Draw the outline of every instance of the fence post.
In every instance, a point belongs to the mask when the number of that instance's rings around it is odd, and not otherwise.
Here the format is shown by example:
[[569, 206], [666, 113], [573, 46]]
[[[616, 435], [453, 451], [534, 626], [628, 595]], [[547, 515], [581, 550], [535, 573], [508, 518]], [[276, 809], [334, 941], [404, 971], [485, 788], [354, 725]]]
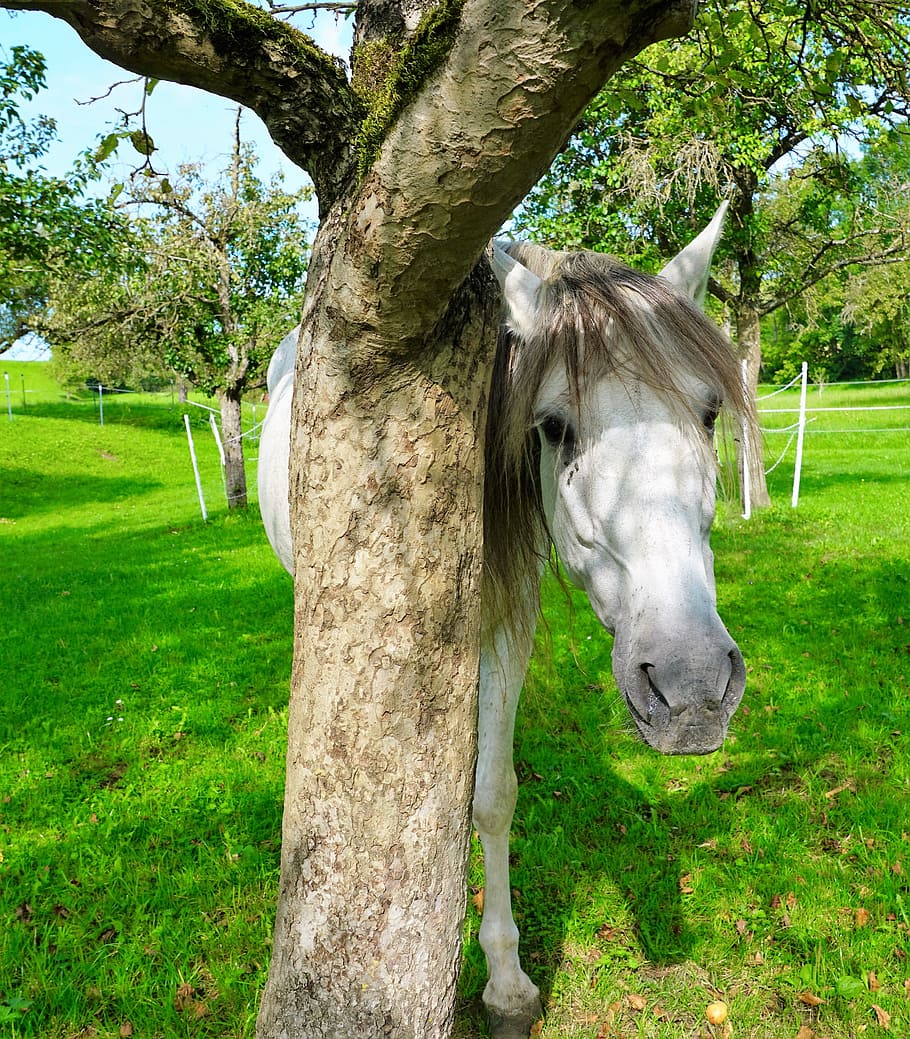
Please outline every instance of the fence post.
[[209, 423], [218, 449], [221, 466], [225, 467], [225, 457], [223, 445], [218, 427], [213, 413], [209, 412]]
[[11, 423], [13, 420], [13, 415], [11, 405], [10, 385], [8, 372], [4, 372], [6, 391], [8, 418]]
[[219, 454], [223, 488], [227, 497], [226, 468], [224, 448], [219, 429], [213, 412], [209, 412], [209, 419], [210, 427], [214, 437]]
[[98, 385], [99, 401], [99, 417], [100, 425], [104, 426], [103, 397], [103, 386], [99, 381]]
[[[743, 518], [748, 520], [751, 515], [751, 488], [750, 465], [750, 447], [748, 435], [748, 421], [744, 414], [741, 426], [742, 487], [743, 507]], [[747, 362], [744, 358], [741, 363], [742, 381], [744, 389], [744, 400], [748, 399], [749, 388], [748, 379]]]
[[194, 473], [196, 485], [203, 521], [207, 522], [207, 514], [199, 472], [190, 425], [189, 415], [185, 413], [184, 420], [188, 441], [190, 455]]
[[803, 362], [801, 370], [801, 387], [795, 464], [791, 506], [796, 509], [798, 503], [800, 486], [804, 436], [806, 421], [807, 371], [807, 362]]

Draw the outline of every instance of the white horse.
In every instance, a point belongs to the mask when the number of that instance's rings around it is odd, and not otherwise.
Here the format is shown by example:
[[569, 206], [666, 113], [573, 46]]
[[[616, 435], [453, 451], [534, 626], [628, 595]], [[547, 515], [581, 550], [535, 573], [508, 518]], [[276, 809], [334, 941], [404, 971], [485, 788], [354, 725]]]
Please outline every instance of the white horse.
[[[739, 370], [729, 342], [701, 312], [711, 258], [723, 224], [724, 205], [707, 228], [654, 278], [595, 253], [558, 253], [522, 243], [493, 248], [493, 267], [503, 292], [504, 309], [487, 432], [484, 595], [474, 819], [483, 847], [486, 877], [484, 910], [479, 939], [487, 959], [489, 978], [483, 997], [496, 1039], [524, 1038], [541, 1012], [538, 989], [521, 968], [510, 899], [509, 832], [518, 790], [512, 757], [515, 711], [534, 642], [540, 573], [553, 547], [569, 580], [584, 589], [601, 623], [614, 635], [613, 671], [638, 731], [647, 743], [663, 753], [707, 753], [720, 747], [745, 686], [745, 667], [738, 649], [717, 614], [709, 536], [715, 501], [714, 422], [722, 400], [740, 413], [744, 408]], [[278, 346], [268, 373], [270, 402], [260, 444], [259, 499], [267, 534], [282, 564], [292, 570], [288, 491], [290, 413], [297, 330]]]

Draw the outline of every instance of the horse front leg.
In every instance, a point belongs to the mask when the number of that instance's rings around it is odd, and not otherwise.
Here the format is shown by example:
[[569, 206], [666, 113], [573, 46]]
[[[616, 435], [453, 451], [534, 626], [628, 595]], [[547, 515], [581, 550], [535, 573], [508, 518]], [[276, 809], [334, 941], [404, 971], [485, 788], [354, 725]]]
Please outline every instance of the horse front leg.
[[519, 933], [512, 916], [509, 870], [509, 834], [517, 797], [517, 781], [513, 765], [514, 722], [519, 697], [531, 651], [533, 633], [520, 635], [500, 629], [490, 644], [482, 650], [480, 676], [478, 730], [478, 752], [473, 817], [483, 847], [485, 874], [484, 904], [479, 940], [487, 961], [489, 980], [482, 995], [494, 1039], [525, 1039], [542, 1012], [538, 989], [521, 968], [518, 952]]

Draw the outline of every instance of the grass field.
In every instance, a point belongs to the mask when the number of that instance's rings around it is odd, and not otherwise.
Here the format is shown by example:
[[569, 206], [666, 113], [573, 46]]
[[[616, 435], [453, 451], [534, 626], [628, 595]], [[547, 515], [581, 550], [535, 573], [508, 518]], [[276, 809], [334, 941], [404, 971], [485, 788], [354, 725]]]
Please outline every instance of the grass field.
[[[547, 1010], [542, 1039], [746, 1037], [781, 1039], [910, 1033], [910, 560], [910, 432], [822, 434], [821, 429], [905, 427], [910, 412], [817, 413], [807, 436], [800, 508], [789, 508], [793, 449], [769, 478], [776, 505], [745, 523], [734, 508], [723, 509], [714, 537], [720, 608], [749, 665], [749, 687], [724, 751], [699, 759], [661, 759], [632, 739], [609, 675], [610, 645], [579, 596], [569, 608], [553, 582], [545, 595], [550, 634], [535, 658], [519, 717], [515, 756], [521, 782], [512, 876], [526, 967], [542, 989]], [[0, 529], [3, 623], [0, 650], [0, 1036], [20, 1037], [250, 1037], [267, 966], [277, 880], [292, 603], [290, 582], [271, 557], [255, 513], [228, 516], [221, 504], [217, 455], [202, 411], [193, 420], [211, 518], [201, 523], [180, 410], [166, 396], [106, 399], [103, 428], [92, 397], [67, 401], [28, 364], [36, 393], [15, 399], [19, 369], [10, 363], [13, 422], [0, 411]], [[482, 1037], [483, 958], [476, 941], [479, 914], [469, 906], [457, 1033], [462, 1039]], [[910, 404], [910, 385], [814, 391], [809, 405]], [[730, 1007], [723, 1025], [708, 1024], [703, 1008], [718, 997]], [[480, 895], [484, 880], [475, 848], [468, 894]], [[769, 433], [767, 456], [774, 461], [787, 436]]]

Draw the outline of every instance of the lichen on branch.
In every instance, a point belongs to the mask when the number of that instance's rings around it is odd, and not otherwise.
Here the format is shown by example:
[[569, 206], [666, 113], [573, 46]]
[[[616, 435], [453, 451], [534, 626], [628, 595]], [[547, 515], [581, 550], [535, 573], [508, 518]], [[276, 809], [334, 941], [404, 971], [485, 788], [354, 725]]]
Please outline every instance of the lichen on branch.
[[339, 63], [324, 51], [308, 36], [296, 28], [275, 18], [271, 13], [244, 0], [166, 0], [175, 12], [190, 16], [204, 26], [217, 50], [235, 52], [246, 49], [251, 55], [260, 53], [263, 45], [273, 48], [288, 65], [298, 62], [323, 64], [327, 72], [338, 73]]
[[394, 42], [386, 37], [365, 42], [355, 49], [353, 60], [353, 88], [368, 109], [355, 141], [359, 177], [363, 177], [375, 161], [383, 142], [401, 111], [411, 102], [432, 73], [441, 66], [448, 54], [458, 31], [465, 0], [443, 0], [422, 17], [415, 31], [397, 51]]

